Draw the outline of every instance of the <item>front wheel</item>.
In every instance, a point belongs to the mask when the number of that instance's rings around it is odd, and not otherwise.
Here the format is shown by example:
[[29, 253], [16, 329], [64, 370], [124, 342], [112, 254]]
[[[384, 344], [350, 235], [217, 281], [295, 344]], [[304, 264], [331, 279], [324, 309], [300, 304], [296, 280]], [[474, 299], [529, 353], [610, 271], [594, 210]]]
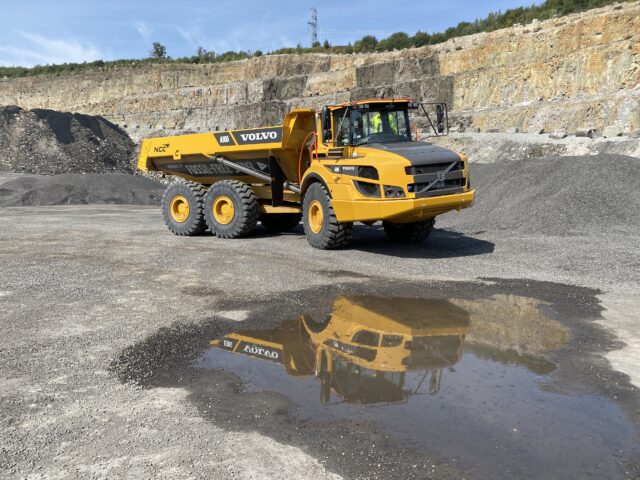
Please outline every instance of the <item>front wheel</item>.
[[315, 248], [322, 249], [335, 249], [343, 247], [349, 243], [351, 236], [352, 224], [338, 222], [331, 203], [331, 199], [327, 190], [321, 183], [314, 183], [309, 188], [304, 196], [303, 205], [303, 223], [305, 234], [310, 245]]
[[418, 244], [423, 242], [431, 233], [434, 227], [435, 219], [433, 218], [425, 221], [400, 224], [385, 221], [383, 223], [383, 227], [389, 239], [393, 241], [405, 243], [413, 243]]

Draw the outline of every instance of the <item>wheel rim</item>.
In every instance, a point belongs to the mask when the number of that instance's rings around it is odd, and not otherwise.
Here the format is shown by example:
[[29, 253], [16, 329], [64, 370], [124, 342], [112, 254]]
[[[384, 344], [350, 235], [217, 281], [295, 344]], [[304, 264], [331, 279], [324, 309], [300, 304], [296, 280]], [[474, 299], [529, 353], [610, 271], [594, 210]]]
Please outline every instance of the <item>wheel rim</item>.
[[320, 233], [323, 227], [324, 215], [323, 208], [321, 204], [318, 200], [313, 200], [310, 205], [309, 210], [309, 224], [312, 231], [314, 234]]
[[189, 202], [185, 197], [181, 195], [177, 195], [172, 198], [169, 208], [170, 214], [173, 220], [178, 223], [183, 223], [189, 218], [190, 210]]
[[216, 198], [212, 206], [212, 213], [215, 220], [220, 224], [225, 225], [229, 224], [233, 220], [235, 213], [235, 208], [232, 200], [227, 196], [222, 195]]

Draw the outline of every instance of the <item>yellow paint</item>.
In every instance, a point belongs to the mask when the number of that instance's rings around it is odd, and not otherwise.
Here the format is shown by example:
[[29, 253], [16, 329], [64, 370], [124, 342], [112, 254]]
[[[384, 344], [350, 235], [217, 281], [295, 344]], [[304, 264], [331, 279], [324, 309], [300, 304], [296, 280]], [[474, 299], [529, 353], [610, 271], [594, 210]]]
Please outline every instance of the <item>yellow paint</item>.
[[265, 214], [290, 214], [301, 213], [301, 208], [298, 206], [274, 206], [266, 204], [259, 205], [259, 212]]
[[321, 204], [318, 200], [313, 200], [310, 205], [309, 210], [309, 224], [311, 229], [313, 233], [317, 234], [322, 231], [324, 219], [324, 215], [323, 208]]
[[169, 209], [170, 214], [173, 220], [178, 223], [184, 223], [189, 217], [190, 212], [190, 208], [188, 200], [184, 196], [180, 195], [176, 195], [171, 199]]
[[214, 218], [219, 224], [224, 225], [231, 223], [234, 217], [235, 213], [235, 208], [232, 200], [228, 196], [222, 195], [216, 198], [213, 203], [212, 208], [212, 213]]

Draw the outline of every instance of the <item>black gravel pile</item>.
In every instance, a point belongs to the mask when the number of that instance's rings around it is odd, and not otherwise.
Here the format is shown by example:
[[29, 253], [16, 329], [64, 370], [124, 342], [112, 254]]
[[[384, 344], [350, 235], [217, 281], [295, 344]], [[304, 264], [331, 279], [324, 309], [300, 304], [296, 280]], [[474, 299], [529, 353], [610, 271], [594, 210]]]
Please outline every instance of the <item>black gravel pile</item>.
[[0, 184], [0, 207], [78, 204], [120, 204], [153, 205], [159, 204], [164, 190], [164, 186], [145, 177], [126, 174], [63, 174], [50, 176], [35, 176], [27, 175], [8, 180]]
[[478, 190], [475, 205], [459, 214], [446, 214], [436, 225], [467, 231], [490, 231], [503, 230], [528, 234], [568, 235], [596, 230], [631, 230], [640, 231], [640, 196], [636, 194], [640, 180], [640, 159], [621, 155], [599, 155], [574, 157], [547, 157], [489, 164], [471, 164], [471, 185]]
[[0, 171], [40, 174], [81, 173], [132, 173], [131, 159], [134, 153], [135, 145], [123, 129], [101, 117], [39, 109], [27, 111], [15, 106], [0, 107]]

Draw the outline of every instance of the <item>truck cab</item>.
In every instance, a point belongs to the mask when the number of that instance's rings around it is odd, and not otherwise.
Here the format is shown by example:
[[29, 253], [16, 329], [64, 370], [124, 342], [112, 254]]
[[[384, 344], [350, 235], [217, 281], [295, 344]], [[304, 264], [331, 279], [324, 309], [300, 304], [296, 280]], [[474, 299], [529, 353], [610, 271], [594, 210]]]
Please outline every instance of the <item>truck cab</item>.
[[[447, 110], [445, 104], [420, 104], [408, 98], [392, 99], [372, 99], [325, 107], [317, 115], [317, 142], [314, 160], [309, 162], [302, 185], [303, 195], [316, 182], [321, 183], [331, 197], [331, 205], [337, 224], [383, 222], [384, 229], [391, 240], [409, 243], [420, 243], [431, 233], [436, 216], [451, 210], [461, 210], [473, 204], [475, 193], [470, 186], [467, 156], [417, 139], [417, 129], [412, 124], [412, 118], [420, 114], [434, 135], [447, 134]], [[310, 209], [309, 216], [305, 218], [305, 229], [318, 234], [324, 218], [317, 218]], [[426, 107], [434, 107], [430, 113]]]

